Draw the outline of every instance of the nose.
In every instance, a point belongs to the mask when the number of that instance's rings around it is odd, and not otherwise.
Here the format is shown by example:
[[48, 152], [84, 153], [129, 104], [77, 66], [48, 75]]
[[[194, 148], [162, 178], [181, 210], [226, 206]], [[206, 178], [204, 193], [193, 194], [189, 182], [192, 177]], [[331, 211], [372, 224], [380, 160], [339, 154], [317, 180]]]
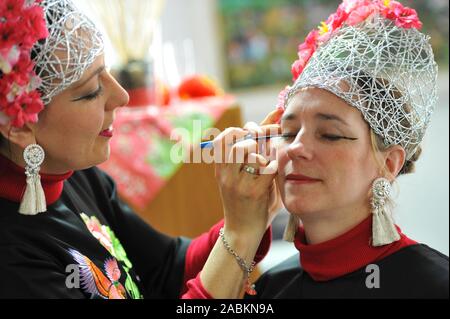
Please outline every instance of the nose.
[[110, 94], [106, 105], [106, 109], [111, 110], [112, 110], [118, 107], [126, 106], [129, 102], [129, 96], [127, 92], [117, 81], [112, 75], [108, 73], [108, 79], [110, 90]]
[[286, 152], [287, 152], [288, 157], [292, 160], [298, 159], [300, 158], [308, 160], [312, 159], [313, 155], [311, 147], [311, 142], [309, 141], [307, 136], [303, 130], [298, 133], [298, 134], [295, 139], [288, 147]]

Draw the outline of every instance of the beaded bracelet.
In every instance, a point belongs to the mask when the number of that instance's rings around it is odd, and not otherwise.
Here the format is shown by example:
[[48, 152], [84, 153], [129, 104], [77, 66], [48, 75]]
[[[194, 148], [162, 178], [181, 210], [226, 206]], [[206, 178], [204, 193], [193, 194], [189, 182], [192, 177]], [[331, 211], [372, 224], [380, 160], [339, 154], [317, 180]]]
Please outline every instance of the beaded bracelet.
[[220, 237], [224, 246], [228, 252], [234, 256], [238, 263], [241, 268], [242, 268], [246, 275], [245, 292], [249, 295], [256, 295], [257, 293], [255, 289], [255, 285], [250, 283], [250, 276], [254, 269], [256, 264], [254, 260], [250, 265], [246, 264], [245, 260], [238, 255], [231, 247], [225, 238], [224, 233], [224, 228], [222, 227], [219, 232]]

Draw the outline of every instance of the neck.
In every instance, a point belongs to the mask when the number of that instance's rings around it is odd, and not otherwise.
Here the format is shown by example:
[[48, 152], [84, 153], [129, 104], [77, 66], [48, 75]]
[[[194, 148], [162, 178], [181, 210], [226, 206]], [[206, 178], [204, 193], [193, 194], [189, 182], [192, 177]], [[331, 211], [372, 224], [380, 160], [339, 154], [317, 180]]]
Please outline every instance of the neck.
[[300, 216], [303, 226], [308, 244], [318, 244], [335, 238], [345, 233], [359, 224], [371, 214], [369, 207], [369, 203], [362, 205], [358, 208], [354, 208], [326, 213], [309, 214], [309, 216]]

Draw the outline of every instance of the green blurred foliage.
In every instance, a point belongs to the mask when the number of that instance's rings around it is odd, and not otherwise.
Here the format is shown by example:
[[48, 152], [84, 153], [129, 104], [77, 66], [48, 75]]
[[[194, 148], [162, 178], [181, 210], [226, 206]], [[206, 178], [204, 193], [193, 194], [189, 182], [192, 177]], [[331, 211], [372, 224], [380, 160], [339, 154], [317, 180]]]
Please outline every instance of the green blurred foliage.
[[[291, 65], [297, 58], [297, 47], [304, 39], [308, 32], [314, 28], [336, 10], [341, 1], [333, 0], [219, 0], [219, 5], [226, 59], [228, 83], [231, 89], [242, 88], [280, 83], [286, 84], [290, 82], [292, 76], [290, 71]], [[402, 4], [416, 9], [424, 25], [423, 32], [430, 35], [436, 58], [441, 67], [448, 68], [449, 56], [448, 42], [449, 30], [449, 5], [447, 0], [403, 0]]]

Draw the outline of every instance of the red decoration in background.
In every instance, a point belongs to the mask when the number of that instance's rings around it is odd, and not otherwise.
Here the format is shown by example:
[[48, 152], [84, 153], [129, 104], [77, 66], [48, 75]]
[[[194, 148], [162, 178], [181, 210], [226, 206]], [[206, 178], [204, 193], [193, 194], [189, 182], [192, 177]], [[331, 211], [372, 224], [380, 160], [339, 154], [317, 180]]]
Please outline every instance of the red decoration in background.
[[[109, 173], [116, 181], [119, 193], [130, 203], [140, 208], [145, 207], [158, 193], [180, 166], [170, 161], [170, 147], [177, 142], [170, 139], [173, 128], [177, 127], [183, 119], [186, 124], [192, 123], [192, 119], [198, 118], [202, 119], [202, 128], [205, 129], [214, 125], [221, 117], [224, 112], [235, 104], [234, 97], [227, 95], [222, 96], [193, 99], [174, 103], [166, 107], [151, 106], [127, 108], [120, 108], [116, 113], [116, 118], [114, 122], [114, 129], [115, 133], [111, 141], [111, 152], [110, 159], [99, 166]], [[156, 154], [161, 160], [156, 163], [150, 159]], [[200, 139], [192, 142], [201, 143]], [[186, 145], [187, 150], [193, 146]]]
[[219, 96], [224, 94], [223, 90], [216, 84], [212, 79], [205, 75], [195, 75], [185, 79], [180, 85], [178, 89], [178, 94], [181, 99], [185, 100], [195, 98], [214, 96]]

